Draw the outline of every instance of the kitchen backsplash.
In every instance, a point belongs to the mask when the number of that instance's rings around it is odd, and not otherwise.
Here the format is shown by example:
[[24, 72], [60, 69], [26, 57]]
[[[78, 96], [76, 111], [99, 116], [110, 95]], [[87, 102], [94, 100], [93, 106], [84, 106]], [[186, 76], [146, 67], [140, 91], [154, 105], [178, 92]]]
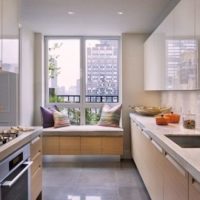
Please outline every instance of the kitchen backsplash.
[[172, 106], [172, 110], [175, 112], [177, 112], [180, 114], [185, 114], [189, 113], [196, 114], [196, 120], [198, 130], [200, 127], [200, 91], [167, 91], [161, 93], [161, 105], [164, 106]]

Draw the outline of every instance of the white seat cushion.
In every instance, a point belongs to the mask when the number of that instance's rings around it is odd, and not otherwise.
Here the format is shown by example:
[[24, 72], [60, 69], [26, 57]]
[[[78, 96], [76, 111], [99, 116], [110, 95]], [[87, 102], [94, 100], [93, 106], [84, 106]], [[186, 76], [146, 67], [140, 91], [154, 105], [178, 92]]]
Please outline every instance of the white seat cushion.
[[77, 126], [72, 126], [57, 128], [52, 127], [43, 129], [43, 135], [52, 135], [69, 136], [122, 136], [123, 134], [123, 130], [122, 128], [106, 127], [95, 125], [81, 125]]

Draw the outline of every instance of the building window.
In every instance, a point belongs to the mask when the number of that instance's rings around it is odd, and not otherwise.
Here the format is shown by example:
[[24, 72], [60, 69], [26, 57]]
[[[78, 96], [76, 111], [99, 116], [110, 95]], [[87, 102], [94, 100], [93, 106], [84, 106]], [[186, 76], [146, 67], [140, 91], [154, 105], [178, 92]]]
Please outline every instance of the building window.
[[112, 104], [120, 102], [119, 91], [119, 38], [115, 37], [106, 38], [104, 37], [87, 38], [83, 37], [45, 37], [46, 55], [46, 105], [55, 104], [62, 110], [66, 110], [70, 119], [72, 124], [95, 124], [99, 120], [100, 114], [100, 108], [104, 102]]

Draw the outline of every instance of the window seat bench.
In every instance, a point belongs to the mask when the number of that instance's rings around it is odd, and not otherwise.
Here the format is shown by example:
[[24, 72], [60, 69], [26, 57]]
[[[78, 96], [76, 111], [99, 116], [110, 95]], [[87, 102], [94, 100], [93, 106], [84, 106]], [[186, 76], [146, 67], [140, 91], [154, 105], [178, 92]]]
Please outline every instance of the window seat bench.
[[59, 128], [43, 128], [43, 154], [46, 155], [123, 155], [123, 129], [121, 128], [106, 127], [94, 125], [82, 125], [78, 126], [71, 126]]

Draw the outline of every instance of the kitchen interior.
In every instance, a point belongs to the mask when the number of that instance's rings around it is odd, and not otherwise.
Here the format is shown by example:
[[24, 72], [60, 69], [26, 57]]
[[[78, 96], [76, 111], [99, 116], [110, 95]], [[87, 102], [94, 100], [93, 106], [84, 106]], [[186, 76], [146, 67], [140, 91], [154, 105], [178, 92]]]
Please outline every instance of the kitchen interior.
[[[81, 0], [74, 1], [30, 0], [0, 0], [0, 133], [0, 200], [34, 200], [38, 199], [49, 200], [133, 200], [200, 200], [200, 86], [199, 81], [200, 0], [146, 0], [142, 1], [134, 0], [113, 0], [97, 2], [88, 0], [83, 3]], [[92, 130], [81, 124], [79, 127], [72, 126], [68, 127], [72, 133], [59, 131], [60, 128], [43, 129], [40, 106], [46, 106], [45, 36], [69, 36], [120, 37], [120, 90], [120, 101], [122, 105], [120, 130], [111, 135], [105, 131], [104, 135], [99, 135], [98, 128]], [[82, 141], [86, 141], [87, 151], [82, 151]], [[79, 151], [75, 150], [77, 142], [79, 138]], [[58, 149], [60, 144], [65, 145], [63, 150]], [[99, 144], [101, 149], [96, 149]], [[108, 145], [103, 147], [103, 143]]]

